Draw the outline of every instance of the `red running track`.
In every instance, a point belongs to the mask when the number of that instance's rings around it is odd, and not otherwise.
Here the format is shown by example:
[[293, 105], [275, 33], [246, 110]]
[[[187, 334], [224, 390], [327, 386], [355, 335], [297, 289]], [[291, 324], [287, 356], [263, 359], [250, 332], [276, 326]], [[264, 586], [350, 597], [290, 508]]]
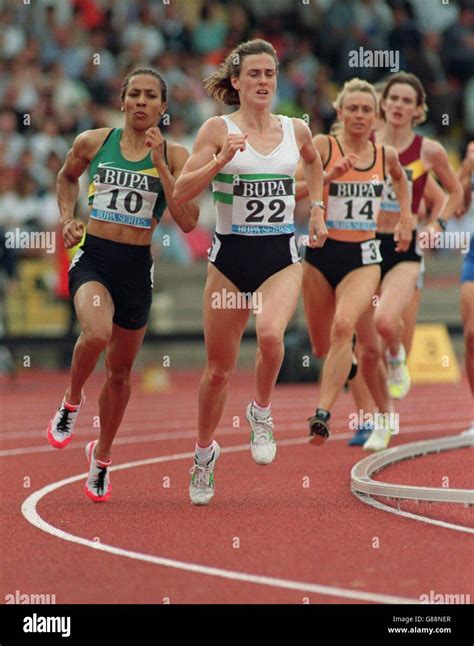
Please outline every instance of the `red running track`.
[[[112, 472], [112, 501], [98, 506], [83, 495], [83, 478], [50, 491], [37, 502], [37, 513], [54, 528], [55, 536], [31, 524], [22, 513], [21, 506], [30, 495], [48, 485], [87, 472], [83, 445], [98, 434], [94, 424], [102, 375], [95, 375], [87, 385], [87, 402], [81, 413], [75, 438], [65, 450], [57, 451], [48, 447], [44, 431], [59, 402], [67, 378], [65, 374], [33, 372], [14, 385], [2, 385], [1, 449], [2, 527], [3, 556], [0, 600], [13, 593], [56, 594], [56, 603], [371, 603], [402, 599], [418, 600], [421, 594], [474, 594], [472, 579], [472, 509], [457, 505], [403, 503], [403, 509], [460, 526], [461, 531], [400, 517], [362, 504], [350, 491], [350, 467], [366, 455], [361, 448], [347, 447], [348, 417], [353, 405], [347, 393], [340, 396], [333, 413], [333, 437], [321, 448], [306, 443], [306, 421], [316, 402], [315, 385], [278, 385], [272, 406], [279, 452], [273, 465], [257, 466], [250, 457], [244, 410], [253, 393], [253, 376], [241, 373], [235, 376], [225, 413], [217, 437], [222, 447], [243, 447], [222, 455], [216, 470], [216, 496], [209, 507], [193, 507], [187, 493], [191, 457], [178, 458], [194, 449], [199, 374], [173, 372], [168, 392], [144, 394], [137, 375], [131, 400], [113, 451], [114, 466], [158, 457], [162, 460]], [[391, 444], [457, 434], [468, 426], [470, 415], [467, 383], [452, 385], [416, 386], [399, 407], [401, 432]], [[472, 449], [464, 449], [403, 462], [377, 474], [384, 481], [441, 486], [447, 476], [450, 487], [472, 487]], [[104, 546], [119, 548], [124, 552], [109, 553]], [[194, 564], [212, 570], [191, 571]]]

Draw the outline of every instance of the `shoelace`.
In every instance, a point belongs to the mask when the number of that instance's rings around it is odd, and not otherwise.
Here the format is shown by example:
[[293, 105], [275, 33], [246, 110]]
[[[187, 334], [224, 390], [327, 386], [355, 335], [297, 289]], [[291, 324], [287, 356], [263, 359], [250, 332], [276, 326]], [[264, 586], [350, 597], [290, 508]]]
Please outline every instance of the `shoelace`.
[[193, 486], [200, 488], [209, 486], [209, 479], [211, 471], [210, 466], [203, 466], [196, 464], [194, 464], [190, 471], [191, 476], [196, 476], [193, 480]]
[[93, 488], [97, 491], [98, 495], [103, 495], [105, 486], [105, 478], [107, 471], [107, 467], [98, 467], [98, 473], [96, 478], [93, 482]]
[[254, 432], [254, 437], [253, 444], [263, 444], [267, 442], [269, 438], [269, 433], [271, 434], [273, 430], [274, 426], [272, 417], [269, 416], [263, 420], [258, 420], [252, 413], [252, 417], [255, 425], [251, 428]]
[[196, 463], [193, 466], [190, 470], [190, 473], [193, 477], [196, 473], [196, 478], [192, 484], [200, 488], [209, 486], [209, 482], [212, 469], [212, 463], [216, 454], [213, 452], [212, 456], [206, 465], [200, 465]]
[[59, 433], [70, 433], [71, 431], [70, 426], [72, 422], [69, 416], [72, 411], [65, 408], [63, 408], [61, 417], [56, 427]]

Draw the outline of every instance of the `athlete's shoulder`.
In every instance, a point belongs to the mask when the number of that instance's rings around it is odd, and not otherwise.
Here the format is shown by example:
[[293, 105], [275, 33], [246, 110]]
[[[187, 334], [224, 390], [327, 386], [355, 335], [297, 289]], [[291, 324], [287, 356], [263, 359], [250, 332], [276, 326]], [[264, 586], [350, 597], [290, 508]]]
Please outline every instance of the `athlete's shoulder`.
[[93, 157], [103, 144], [113, 128], [99, 128], [97, 129], [87, 130], [77, 136], [72, 144], [73, 151], [78, 157], [90, 159]]
[[185, 146], [176, 142], [170, 140], [166, 140], [167, 150], [167, 156], [171, 171], [176, 165], [182, 167], [190, 155], [189, 152]]
[[443, 145], [438, 141], [428, 137], [423, 137], [422, 142], [422, 153], [429, 155], [436, 155], [442, 153], [447, 154], [445, 149]]

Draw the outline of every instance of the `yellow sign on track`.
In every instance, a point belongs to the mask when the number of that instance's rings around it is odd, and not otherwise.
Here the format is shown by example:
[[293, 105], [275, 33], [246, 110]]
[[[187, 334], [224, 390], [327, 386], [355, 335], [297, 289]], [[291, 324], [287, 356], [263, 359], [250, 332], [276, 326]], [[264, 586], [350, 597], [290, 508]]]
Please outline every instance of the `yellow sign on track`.
[[459, 366], [446, 326], [442, 324], [417, 324], [412, 347], [408, 360], [408, 366], [413, 383], [424, 383], [455, 382], [459, 381], [461, 374]]

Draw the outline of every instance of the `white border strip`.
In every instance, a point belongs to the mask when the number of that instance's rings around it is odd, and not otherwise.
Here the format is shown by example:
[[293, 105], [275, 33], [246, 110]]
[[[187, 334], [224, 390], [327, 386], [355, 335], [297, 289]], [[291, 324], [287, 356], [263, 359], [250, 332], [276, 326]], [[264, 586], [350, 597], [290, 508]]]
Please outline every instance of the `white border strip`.
[[388, 466], [396, 463], [404, 459], [426, 455], [430, 453], [474, 446], [474, 438], [467, 435], [456, 435], [437, 439], [412, 442], [388, 449], [359, 461], [351, 470], [351, 491], [355, 493], [405, 499], [439, 502], [460, 503], [474, 505], [474, 490], [426, 487], [396, 484], [376, 481], [371, 478], [372, 474]]

